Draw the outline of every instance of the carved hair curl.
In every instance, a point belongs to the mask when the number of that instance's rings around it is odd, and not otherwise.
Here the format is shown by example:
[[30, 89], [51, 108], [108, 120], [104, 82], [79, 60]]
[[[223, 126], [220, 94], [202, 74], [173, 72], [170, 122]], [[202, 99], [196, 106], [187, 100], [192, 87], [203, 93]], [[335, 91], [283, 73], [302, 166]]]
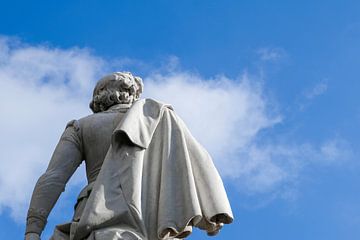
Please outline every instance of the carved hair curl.
[[143, 90], [143, 85], [141, 77], [134, 76], [129, 72], [116, 72], [100, 79], [96, 85], [93, 94], [93, 98], [90, 103], [90, 107], [94, 113], [105, 111], [112, 106], [116, 104], [131, 104], [135, 101], [138, 100]]

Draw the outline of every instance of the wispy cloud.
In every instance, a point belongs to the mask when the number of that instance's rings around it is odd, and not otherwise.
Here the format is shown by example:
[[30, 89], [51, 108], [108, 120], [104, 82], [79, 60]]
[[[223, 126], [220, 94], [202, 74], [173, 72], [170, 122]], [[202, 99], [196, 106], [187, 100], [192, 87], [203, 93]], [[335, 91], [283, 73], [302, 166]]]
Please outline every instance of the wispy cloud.
[[[261, 83], [244, 74], [234, 79], [221, 75], [208, 79], [194, 73], [178, 69], [178, 59], [173, 58], [166, 71], [153, 71], [145, 77], [145, 96], [171, 103], [190, 128], [195, 136], [209, 151], [224, 178], [238, 185], [239, 189], [251, 194], [280, 192], [285, 195], [284, 187], [295, 181], [306, 164], [311, 164], [313, 159], [328, 159], [335, 162], [344, 156], [344, 145], [350, 153], [350, 147], [338, 141], [326, 140], [323, 145], [317, 146], [307, 143], [264, 141], [272, 138], [261, 133], [274, 128], [282, 121], [281, 113], [275, 110], [277, 105], [267, 98]], [[65, 125], [69, 120], [79, 118], [90, 113], [88, 106], [92, 89], [97, 79], [110, 71], [109, 66], [129, 64], [134, 60], [128, 59], [110, 62], [92, 54], [89, 50], [76, 48], [62, 49], [43, 46], [26, 45], [3, 36], [0, 40], [0, 84], [3, 99], [0, 103], [2, 114], [0, 129], [3, 136], [0, 140], [1, 163], [0, 174], [0, 208], [10, 208], [13, 218], [23, 220], [31, 193], [36, 180], [45, 169], [54, 148]], [[274, 52], [264, 58], [277, 57]]]
[[248, 193], [261, 193], [270, 192], [277, 195], [282, 198], [293, 198], [292, 192], [298, 183], [301, 182], [303, 170], [311, 166], [329, 166], [333, 165], [340, 166], [350, 160], [353, 153], [352, 148], [346, 140], [335, 137], [319, 144], [303, 143], [297, 143], [296, 141], [265, 143], [253, 143], [249, 148], [245, 148], [240, 155], [242, 158], [238, 160], [238, 164], [247, 170], [244, 175], [238, 174], [239, 182], [244, 181], [245, 184], [243, 186]]
[[304, 92], [304, 96], [308, 99], [312, 99], [319, 96], [323, 94], [327, 91], [328, 87], [328, 84], [324, 81], [318, 83], [310, 89]]
[[261, 60], [264, 61], [275, 61], [284, 58], [286, 55], [286, 53], [284, 49], [280, 48], [275, 48], [266, 47], [262, 48], [259, 48], [256, 52]]
[[326, 79], [316, 83], [312, 86], [306, 89], [298, 96], [297, 101], [298, 106], [300, 111], [304, 111], [310, 105], [319, 97], [320, 97], [326, 93], [328, 89], [328, 84]]

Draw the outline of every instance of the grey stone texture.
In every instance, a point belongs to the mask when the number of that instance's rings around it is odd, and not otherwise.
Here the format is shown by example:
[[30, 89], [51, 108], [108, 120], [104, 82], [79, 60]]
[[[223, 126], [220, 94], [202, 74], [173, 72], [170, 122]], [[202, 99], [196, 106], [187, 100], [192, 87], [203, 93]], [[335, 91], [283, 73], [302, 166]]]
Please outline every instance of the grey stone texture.
[[46, 172], [40, 177], [35, 187], [28, 212], [25, 238], [29, 240], [38, 239], [46, 224], [47, 218], [69, 179], [81, 163], [85, 160], [88, 185], [83, 188], [78, 197], [73, 218], [70, 222], [57, 226], [51, 239], [56, 240], [78, 240], [82, 239], [93, 240], [138, 239], [145, 240], [168, 239], [179, 239], [187, 237], [195, 226], [204, 230], [210, 235], [216, 235], [223, 225], [233, 222], [232, 211], [221, 179], [208, 153], [193, 137], [183, 122], [170, 105], [161, 103], [152, 99], [139, 99], [143, 86], [141, 78], [126, 72], [117, 72], [102, 78], [95, 87], [90, 107], [94, 114], [68, 123], [53, 154]]

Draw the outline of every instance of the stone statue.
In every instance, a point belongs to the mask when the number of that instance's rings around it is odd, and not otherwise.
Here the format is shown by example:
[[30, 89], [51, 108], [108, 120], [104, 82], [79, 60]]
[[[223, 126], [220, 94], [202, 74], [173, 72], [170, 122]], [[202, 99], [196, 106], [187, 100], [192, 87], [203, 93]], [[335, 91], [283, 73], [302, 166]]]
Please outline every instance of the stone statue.
[[54, 152], [46, 172], [37, 181], [28, 211], [25, 238], [29, 240], [39, 239], [46, 224], [48, 215], [59, 197], [69, 179], [81, 163], [85, 161], [88, 184], [78, 196], [72, 221], [65, 224], [57, 225], [51, 239], [56, 240], [123, 240], [133, 240], [181, 239], [190, 235], [193, 227], [197, 227], [206, 231], [210, 235], [216, 235], [223, 225], [231, 223], [233, 219], [232, 213], [222, 181], [208, 153], [192, 136], [182, 120], [177, 116], [171, 106], [151, 99], [139, 99], [143, 89], [142, 79], [127, 72], [116, 72], [99, 80], [94, 90], [90, 107], [94, 113], [79, 120], [73, 120], [68, 123]]

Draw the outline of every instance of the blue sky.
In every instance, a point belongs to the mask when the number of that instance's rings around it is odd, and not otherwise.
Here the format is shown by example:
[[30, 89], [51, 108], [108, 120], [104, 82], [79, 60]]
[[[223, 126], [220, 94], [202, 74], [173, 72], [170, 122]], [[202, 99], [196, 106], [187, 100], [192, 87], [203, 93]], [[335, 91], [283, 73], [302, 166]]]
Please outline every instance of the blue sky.
[[[27, 205], [34, 183], [45, 167], [58, 138], [67, 121], [90, 113], [87, 107], [94, 82], [101, 76], [111, 71], [128, 70], [145, 78], [145, 95], [172, 103], [201, 143], [208, 148], [224, 180], [235, 217], [234, 223], [225, 227], [215, 239], [292, 239], [345, 239], [360, 239], [360, 196], [359, 131], [360, 109], [359, 105], [360, 79], [360, 3], [356, 1], [211, 1], [43, 1], [31, 2], [14, 0], [0, 5], [0, 85], [2, 89], [0, 108], [3, 114], [1, 131], [8, 137], [1, 140], [0, 215], [0, 239], [22, 239]], [[71, 217], [71, 209], [78, 190], [84, 185], [82, 168], [72, 181], [51, 215], [43, 239], [50, 235], [54, 225], [65, 221]], [[197, 231], [188, 239], [206, 239], [206, 235]]]

